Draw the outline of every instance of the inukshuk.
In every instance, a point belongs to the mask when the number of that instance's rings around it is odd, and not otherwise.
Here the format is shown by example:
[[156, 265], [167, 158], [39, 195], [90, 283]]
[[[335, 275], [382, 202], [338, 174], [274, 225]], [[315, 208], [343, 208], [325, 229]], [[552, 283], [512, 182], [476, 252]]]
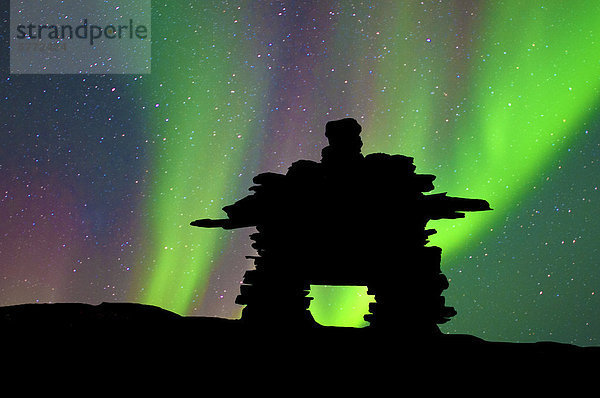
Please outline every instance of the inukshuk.
[[310, 285], [355, 285], [366, 286], [375, 299], [365, 317], [373, 328], [416, 334], [429, 334], [439, 332], [438, 324], [446, 322], [457, 313], [454, 308], [446, 306], [442, 293], [450, 285], [441, 270], [441, 248], [427, 245], [429, 236], [437, 231], [426, 228], [429, 220], [462, 218], [465, 211], [491, 210], [485, 200], [449, 197], [445, 193], [424, 195], [433, 189], [434, 175], [416, 174], [412, 157], [379, 153], [362, 156], [361, 126], [353, 118], [327, 122], [325, 134], [330, 144], [322, 150], [322, 161], [300, 160], [292, 164], [286, 174], [270, 173], [259, 174], [252, 180], [256, 185], [250, 188], [254, 193], [223, 209], [228, 219], [204, 219], [191, 222], [193, 226], [232, 229], [255, 226], [257, 232], [250, 235], [258, 255], [248, 257], [254, 259], [255, 269], [246, 271], [236, 303], [243, 305], [242, 320], [252, 324], [291, 326], [315, 326], [309, 310], [310, 300], [308, 296]]

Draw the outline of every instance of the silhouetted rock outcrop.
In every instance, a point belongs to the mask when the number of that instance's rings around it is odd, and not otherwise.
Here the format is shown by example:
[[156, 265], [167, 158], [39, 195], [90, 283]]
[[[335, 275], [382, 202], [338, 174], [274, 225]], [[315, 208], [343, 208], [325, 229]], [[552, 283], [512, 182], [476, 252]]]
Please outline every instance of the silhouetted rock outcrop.
[[[487, 385], [475, 376], [474, 369], [500, 383], [514, 379], [516, 366], [529, 376], [532, 368], [563, 372], [600, 355], [600, 348], [544, 341], [533, 343], [494, 342], [463, 334], [441, 334], [437, 325], [446, 322], [456, 313], [441, 297], [449, 282], [440, 270], [441, 248], [427, 246], [428, 239], [436, 230], [425, 229], [429, 220], [464, 217], [464, 212], [490, 210], [487, 201], [451, 197], [444, 194], [425, 194], [433, 189], [434, 176], [417, 174], [411, 157], [378, 153], [362, 156], [359, 124], [351, 118], [327, 123], [328, 146], [323, 149], [321, 162], [302, 160], [293, 163], [286, 174], [264, 173], [254, 177], [254, 193], [225, 208], [227, 220], [197, 220], [191, 225], [227, 228], [257, 227], [252, 235], [255, 269], [246, 272], [237, 302], [245, 306], [241, 320], [212, 317], [181, 316], [155, 306], [131, 303], [104, 303], [96, 305], [74, 303], [28, 304], [0, 307], [0, 330], [4, 362], [35, 383], [42, 372], [55, 371], [57, 380], [79, 381], [83, 389], [105, 382], [121, 371], [137, 388], [148, 376], [176, 370], [179, 384], [184, 367], [214, 384], [214, 376], [225, 378], [244, 374], [247, 380], [267, 382], [284, 380], [295, 389], [302, 385], [313, 393], [328, 384], [340, 395], [340, 387], [355, 395], [363, 386], [365, 395], [384, 395], [418, 379], [418, 387], [438, 385], [445, 393], [459, 382]], [[316, 324], [308, 310], [310, 301], [307, 295], [310, 284], [366, 285], [377, 300], [366, 317], [371, 325], [365, 328], [327, 327]], [[460, 370], [461, 378], [449, 378], [440, 368], [450, 365]], [[537, 382], [548, 383], [547, 375], [542, 375]], [[74, 377], [74, 370], [91, 378]], [[246, 394], [251, 389], [242, 382]]]
[[397, 377], [407, 371], [406, 364], [439, 364], [441, 360], [457, 363], [515, 367], [525, 360], [528, 368], [546, 363], [555, 368], [571, 366], [579, 359], [596, 359], [600, 352], [600, 347], [580, 347], [575, 345], [545, 341], [534, 343], [514, 343], [486, 341], [470, 335], [454, 334], [440, 334], [421, 339], [407, 336], [382, 334], [375, 328], [323, 327], [311, 328], [280, 328], [269, 325], [263, 328], [240, 320], [211, 317], [181, 316], [154, 306], [130, 303], [104, 303], [97, 305], [74, 303], [29, 304], [0, 307], [0, 335], [3, 339], [3, 360], [22, 358], [31, 367], [31, 358], [37, 358], [42, 353], [57, 363], [71, 362], [75, 366], [88, 365], [107, 366], [105, 370], [125, 362], [139, 368], [139, 358], [148, 358], [153, 368], [169, 369], [196, 366], [229, 375], [238, 371], [235, 359], [244, 358], [245, 372], [251, 370], [265, 378], [277, 372], [298, 380], [323, 374], [338, 381], [353, 374], [363, 377], [370, 371], [379, 379], [390, 374], [389, 384], [397, 382]]
[[[285, 174], [265, 173], [254, 177], [254, 193], [225, 208], [227, 220], [196, 220], [192, 226], [229, 228], [256, 227], [257, 232], [252, 234], [255, 269], [246, 272], [237, 302], [245, 306], [241, 320], [210, 317], [181, 316], [155, 306], [127, 303], [80, 304], [76, 303], [30, 304], [0, 307], [0, 333], [3, 339], [3, 360], [12, 365], [21, 358], [24, 368], [37, 370], [30, 358], [56, 359], [89, 373], [89, 365], [100, 365], [94, 374], [104, 380], [117, 369], [128, 374], [140, 366], [144, 375], [144, 359], [152, 369], [192, 368], [194, 372], [244, 376], [267, 382], [285, 377], [294, 386], [306, 385], [314, 391], [316, 379], [334, 382], [337, 394], [340, 382], [348, 382], [354, 396], [357, 382], [372, 395], [400, 386], [403, 376], [419, 375], [419, 383], [438, 384], [445, 390], [455, 383], [439, 371], [443, 365], [465, 364], [489, 374], [498, 369], [524, 365], [529, 373], [531, 366], [571, 367], [582, 359], [597, 358], [600, 348], [544, 341], [536, 343], [491, 342], [469, 335], [440, 333], [437, 325], [448, 321], [456, 311], [445, 304], [441, 294], [449, 285], [440, 268], [441, 248], [426, 246], [434, 230], [425, 228], [429, 220], [462, 217], [466, 211], [491, 210], [484, 200], [449, 197], [445, 194], [425, 194], [433, 189], [434, 176], [416, 174], [412, 158], [385, 154], [361, 155], [360, 126], [352, 118], [328, 123], [326, 133], [330, 145], [323, 149], [321, 162], [302, 160], [294, 163]], [[371, 326], [363, 328], [317, 326], [308, 310], [310, 302], [307, 293], [310, 284], [366, 285], [377, 300], [367, 317]], [[474, 373], [466, 373], [463, 381], [472, 382]], [[57, 368], [63, 378], [64, 368]]]
[[231, 228], [256, 227], [257, 233], [250, 235], [258, 255], [253, 257], [256, 269], [246, 272], [237, 303], [244, 306], [242, 320], [257, 325], [273, 324], [300, 327], [316, 327], [308, 308], [311, 300], [307, 296], [310, 285], [366, 285], [376, 301], [366, 316], [371, 328], [420, 336], [440, 333], [437, 324], [445, 323], [456, 313], [454, 308], [446, 306], [441, 292], [448, 287], [448, 280], [440, 271], [441, 248], [427, 246], [429, 236], [437, 231], [425, 227], [430, 220], [465, 217], [463, 212], [491, 210], [485, 200], [449, 197], [445, 194], [425, 194], [433, 189], [434, 175], [416, 174], [412, 157], [379, 153], [362, 156], [361, 125], [352, 118], [328, 122], [325, 131], [330, 144], [323, 149], [321, 162], [302, 160], [293, 163], [286, 174], [266, 173], [256, 176], [253, 181], [256, 185], [250, 188], [254, 193], [223, 209], [229, 218], [220, 220], [203, 219], [192, 222], [193, 226]]
[[21, 326], [28, 324], [32, 326], [45, 324], [57, 327], [62, 327], [115, 322], [141, 323], [147, 320], [153, 322], [161, 322], [167, 320], [178, 320], [182, 317], [159, 307], [135, 303], [112, 303], [104, 302], [96, 305], [81, 303], [42, 303], [28, 304], [0, 307], [0, 324], [6, 326], [17, 325]]

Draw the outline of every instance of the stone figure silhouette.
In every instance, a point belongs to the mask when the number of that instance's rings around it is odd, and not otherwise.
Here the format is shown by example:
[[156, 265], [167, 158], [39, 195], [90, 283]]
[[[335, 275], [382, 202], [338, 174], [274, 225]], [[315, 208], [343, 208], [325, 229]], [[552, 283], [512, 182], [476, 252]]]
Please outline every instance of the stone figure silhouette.
[[412, 157], [379, 153], [362, 155], [361, 126], [352, 118], [327, 122], [325, 134], [330, 144], [323, 149], [321, 162], [300, 160], [293, 163], [286, 174], [270, 173], [259, 174], [253, 179], [252, 194], [224, 208], [227, 219], [202, 219], [191, 222], [192, 226], [231, 229], [255, 227], [257, 232], [249, 235], [258, 254], [248, 257], [254, 259], [255, 269], [246, 271], [236, 303], [244, 305], [241, 320], [250, 325], [304, 327], [318, 326], [309, 312], [310, 300], [308, 296], [310, 285], [355, 285], [366, 286], [375, 299], [365, 316], [370, 328], [420, 336], [440, 333], [438, 325], [446, 322], [457, 312], [446, 304], [442, 293], [450, 284], [440, 268], [441, 248], [427, 245], [429, 236], [437, 232], [426, 227], [429, 220], [461, 218], [466, 211], [491, 210], [486, 200], [451, 197], [444, 194], [424, 194], [433, 190], [434, 175], [416, 174]]

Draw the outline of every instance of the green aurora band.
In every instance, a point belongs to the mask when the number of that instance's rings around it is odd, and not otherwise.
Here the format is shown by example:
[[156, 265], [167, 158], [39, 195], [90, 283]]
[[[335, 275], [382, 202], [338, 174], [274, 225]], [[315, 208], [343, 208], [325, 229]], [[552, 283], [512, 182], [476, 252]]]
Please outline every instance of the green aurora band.
[[[359, 21], [351, 14], [364, 13], [348, 4], [340, 4], [336, 31], [329, 44], [329, 57], [318, 58], [317, 67], [327, 71], [334, 62], [334, 50], [350, 55], [358, 66], [340, 80], [347, 81], [345, 96], [370, 99], [364, 105], [346, 106], [343, 112], [351, 116], [362, 115], [364, 153], [381, 152], [414, 155], [417, 172], [436, 174], [436, 192], [488, 200], [495, 211], [467, 216], [466, 220], [449, 220], [430, 223], [438, 231], [431, 243], [443, 248], [443, 258], [459, 258], [502, 222], [506, 211], [528, 192], [550, 164], [557, 147], [571, 146], [583, 131], [588, 108], [596, 104], [600, 72], [600, 2], [522, 1], [486, 2], [474, 17], [453, 1], [437, 5], [436, 15], [451, 16], [437, 19], [426, 15], [417, 4], [402, 2], [382, 2], [371, 11], [376, 17]], [[204, 215], [220, 217], [220, 208], [244, 196], [249, 180], [236, 177], [244, 165], [259, 162], [262, 140], [255, 120], [268, 112], [266, 103], [256, 90], [277, 90], [269, 81], [268, 71], [249, 67], [245, 60], [256, 59], [257, 45], [240, 39], [246, 28], [232, 22], [233, 15], [216, 9], [187, 15], [190, 26], [177, 26], [153, 19], [154, 33], [160, 25], [161, 36], [153, 35], [153, 54], [162, 62], [154, 62], [152, 77], [165, 93], [150, 123], [156, 140], [163, 140], [153, 165], [154, 187], [147, 201], [153, 250], [151, 271], [144, 282], [145, 301], [180, 313], [190, 313], [195, 296], [202, 300], [210, 273], [225, 247], [223, 231], [199, 230], [189, 227], [191, 219]], [[313, 287], [311, 310], [318, 322], [329, 325], [366, 326], [362, 318], [371, 299], [364, 287]], [[313, 109], [325, 109], [332, 104], [324, 102], [346, 83], [326, 81], [312, 97]], [[345, 116], [331, 113], [327, 118], [315, 114], [315, 134], [322, 134], [321, 121]], [[153, 12], [166, 16], [185, 12], [176, 6], [168, 5]], [[247, 21], [260, 16], [243, 15], [244, 7], [236, 16]], [[291, 97], [293, 93], [273, 92]]]
[[[218, 27], [224, 25], [229, 16], [215, 11], [200, 11], [191, 26], [160, 23], [164, 36], [157, 38], [153, 54], [164, 62], [155, 62], [153, 73], [161, 82], [156, 82], [164, 92], [160, 96], [166, 103], [156, 102], [157, 111], [150, 122], [155, 140], [160, 142], [159, 150], [154, 155], [153, 173], [155, 177], [152, 191], [148, 200], [148, 212], [154, 221], [150, 224], [153, 266], [145, 284], [143, 301], [182, 314], [190, 312], [195, 304], [195, 298], [203, 296], [213, 267], [215, 254], [223, 249], [223, 232], [212, 230], [199, 232], [188, 225], [194, 215], [215, 213], [236, 196], [231, 189], [233, 176], [246, 160], [249, 143], [255, 144], [248, 126], [255, 103], [234, 95], [236, 90], [245, 91], [251, 77], [234, 63], [233, 59], [246, 51], [242, 45], [233, 46], [236, 30], [220, 31]], [[153, 10], [157, 19], [186, 11], [173, 5], [165, 5], [163, 10]], [[198, 37], [211, 37], [210, 41], [199, 47]], [[185, 16], [179, 16], [176, 20], [182, 20]]]

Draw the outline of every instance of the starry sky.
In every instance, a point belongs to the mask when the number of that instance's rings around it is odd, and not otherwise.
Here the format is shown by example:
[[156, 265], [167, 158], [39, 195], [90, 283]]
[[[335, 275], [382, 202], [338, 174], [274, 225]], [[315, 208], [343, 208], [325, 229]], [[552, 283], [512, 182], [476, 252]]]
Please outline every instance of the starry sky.
[[[443, 248], [442, 269], [451, 282], [445, 300], [459, 312], [442, 330], [448, 333], [468, 333], [490, 340], [523, 342], [548, 340], [586, 345], [600, 345], [599, 201], [600, 147], [598, 107], [600, 79], [600, 3], [594, 0], [573, 2], [525, 0], [493, 1], [156, 1], [152, 2], [152, 70], [150, 74], [22, 75], [9, 73], [9, 9], [2, 2], [2, 55], [0, 59], [0, 222], [0, 305], [42, 302], [137, 302], [157, 305], [183, 315], [239, 318], [241, 307], [234, 303], [244, 271], [254, 266], [244, 256], [254, 254], [248, 236], [253, 230], [223, 231], [189, 227], [192, 219], [224, 217], [221, 208], [247, 195], [254, 175], [268, 171], [284, 173], [295, 159], [320, 160], [326, 121], [353, 116], [362, 125], [363, 153], [382, 152], [414, 156], [418, 173], [437, 175], [435, 192], [488, 200], [494, 212], [468, 214], [466, 219], [430, 222], [438, 230], [431, 243]], [[365, 287], [316, 287], [311, 288], [313, 315], [323, 324], [361, 327], [369, 300]]]

